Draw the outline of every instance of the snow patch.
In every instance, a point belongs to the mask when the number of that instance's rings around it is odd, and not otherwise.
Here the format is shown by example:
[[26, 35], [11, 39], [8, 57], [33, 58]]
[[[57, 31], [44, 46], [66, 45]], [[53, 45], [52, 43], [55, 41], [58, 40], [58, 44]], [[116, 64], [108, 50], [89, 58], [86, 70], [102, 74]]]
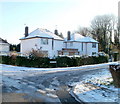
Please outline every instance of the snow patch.
[[48, 93], [47, 96], [54, 98], [58, 98], [57, 95], [50, 93]]
[[39, 89], [36, 91], [42, 94], [46, 94], [46, 91]]
[[120, 96], [118, 96], [120, 88], [119, 90], [119, 88], [115, 88], [113, 85], [113, 80], [110, 72], [108, 72], [110, 71], [106, 69], [102, 69], [99, 73], [93, 74], [92, 75], [84, 76], [84, 80], [82, 82], [72, 83], [71, 86], [73, 86], [73, 90], [71, 94], [72, 96], [73, 94], [75, 98], [79, 100], [81, 100], [85, 102], [118, 102], [118, 99], [120, 99]]

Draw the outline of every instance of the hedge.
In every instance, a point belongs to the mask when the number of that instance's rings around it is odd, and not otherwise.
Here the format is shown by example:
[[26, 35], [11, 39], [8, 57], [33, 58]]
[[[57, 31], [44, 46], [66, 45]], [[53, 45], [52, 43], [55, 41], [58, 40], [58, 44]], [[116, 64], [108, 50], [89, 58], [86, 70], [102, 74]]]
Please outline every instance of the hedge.
[[[96, 64], [108, 62], [108, 57], [106, 56], [97, 56], [99, 57], [94, 56], [84, 57], [86, 56], [82, 57], [57, 57], [54, 59], [52, 59], [44, 57], [25, 57], [19, 56], [15, 57], [11, 56], [0, 56], [0, 63], [3, 64], [14, 65], [18, 66], [31, 67], [45, 68], [54, 67], [69, 67], [78, 66], [85, 65]], [[58, 62], [55, 64], [56, 63], [51, 64], [50, 62], [51, 60], [54, 61]]]
[[74, 66], [73, 61], [73, 59], [68, 57], [58, 57], [56, 58], [57, 64], [57, 66], [62, 67], [69, 67]]
[[34, 67], [49, 67], [49, 58], [45, 58], [33, 57], [23, 57], [17, 56], [16, 59], [16, 64], [14, 65], [21, 66]]

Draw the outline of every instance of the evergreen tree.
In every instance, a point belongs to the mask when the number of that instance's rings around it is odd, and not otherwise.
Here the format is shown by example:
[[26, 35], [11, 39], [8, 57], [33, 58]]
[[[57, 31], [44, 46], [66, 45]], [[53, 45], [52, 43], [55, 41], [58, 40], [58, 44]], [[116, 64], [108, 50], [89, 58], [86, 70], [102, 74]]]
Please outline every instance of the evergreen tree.
[[20, 44], [15, 45], [17, 44], [10, 44], [10, 51], [15, 51], [20, 52]]

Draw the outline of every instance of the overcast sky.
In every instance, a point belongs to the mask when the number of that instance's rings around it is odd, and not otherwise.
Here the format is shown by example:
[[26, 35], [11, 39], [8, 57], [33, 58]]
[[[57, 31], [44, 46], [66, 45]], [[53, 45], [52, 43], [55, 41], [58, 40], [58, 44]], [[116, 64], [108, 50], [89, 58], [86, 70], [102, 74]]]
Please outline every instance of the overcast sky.
[[25, 0], [27, 1], [23, 0], [1, 0], [0, 3], [0, 25], [0, 32], [1, 36], [3, 39], [7, 39], [9, 43], [16, 44], [20, 42], [19, 38], [23, 37], [24, 35], [24, 31], [25, 23], [29, 28], [29, 33], [37, 28], [45, 28], [53, 32], [57, 27], [59, 33], [61, 32], [66, 36], [67, 31], [74, 31], [78, 29], [80, 25], [81, 26], [85, 26], [89, 27], [90, 25], [91, 20], [97, 15], [110, 14], [114, 14], [116, 17], [118, 14], [118, 1], [120, 0]]

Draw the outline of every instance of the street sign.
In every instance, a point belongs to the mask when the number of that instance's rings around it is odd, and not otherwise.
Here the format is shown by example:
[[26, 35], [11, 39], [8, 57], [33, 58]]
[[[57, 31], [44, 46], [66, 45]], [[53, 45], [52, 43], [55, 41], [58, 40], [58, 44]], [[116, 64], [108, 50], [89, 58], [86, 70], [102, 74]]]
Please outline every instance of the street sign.
[[57, 61], [50, 61], [50, 63], [57, 63]]

